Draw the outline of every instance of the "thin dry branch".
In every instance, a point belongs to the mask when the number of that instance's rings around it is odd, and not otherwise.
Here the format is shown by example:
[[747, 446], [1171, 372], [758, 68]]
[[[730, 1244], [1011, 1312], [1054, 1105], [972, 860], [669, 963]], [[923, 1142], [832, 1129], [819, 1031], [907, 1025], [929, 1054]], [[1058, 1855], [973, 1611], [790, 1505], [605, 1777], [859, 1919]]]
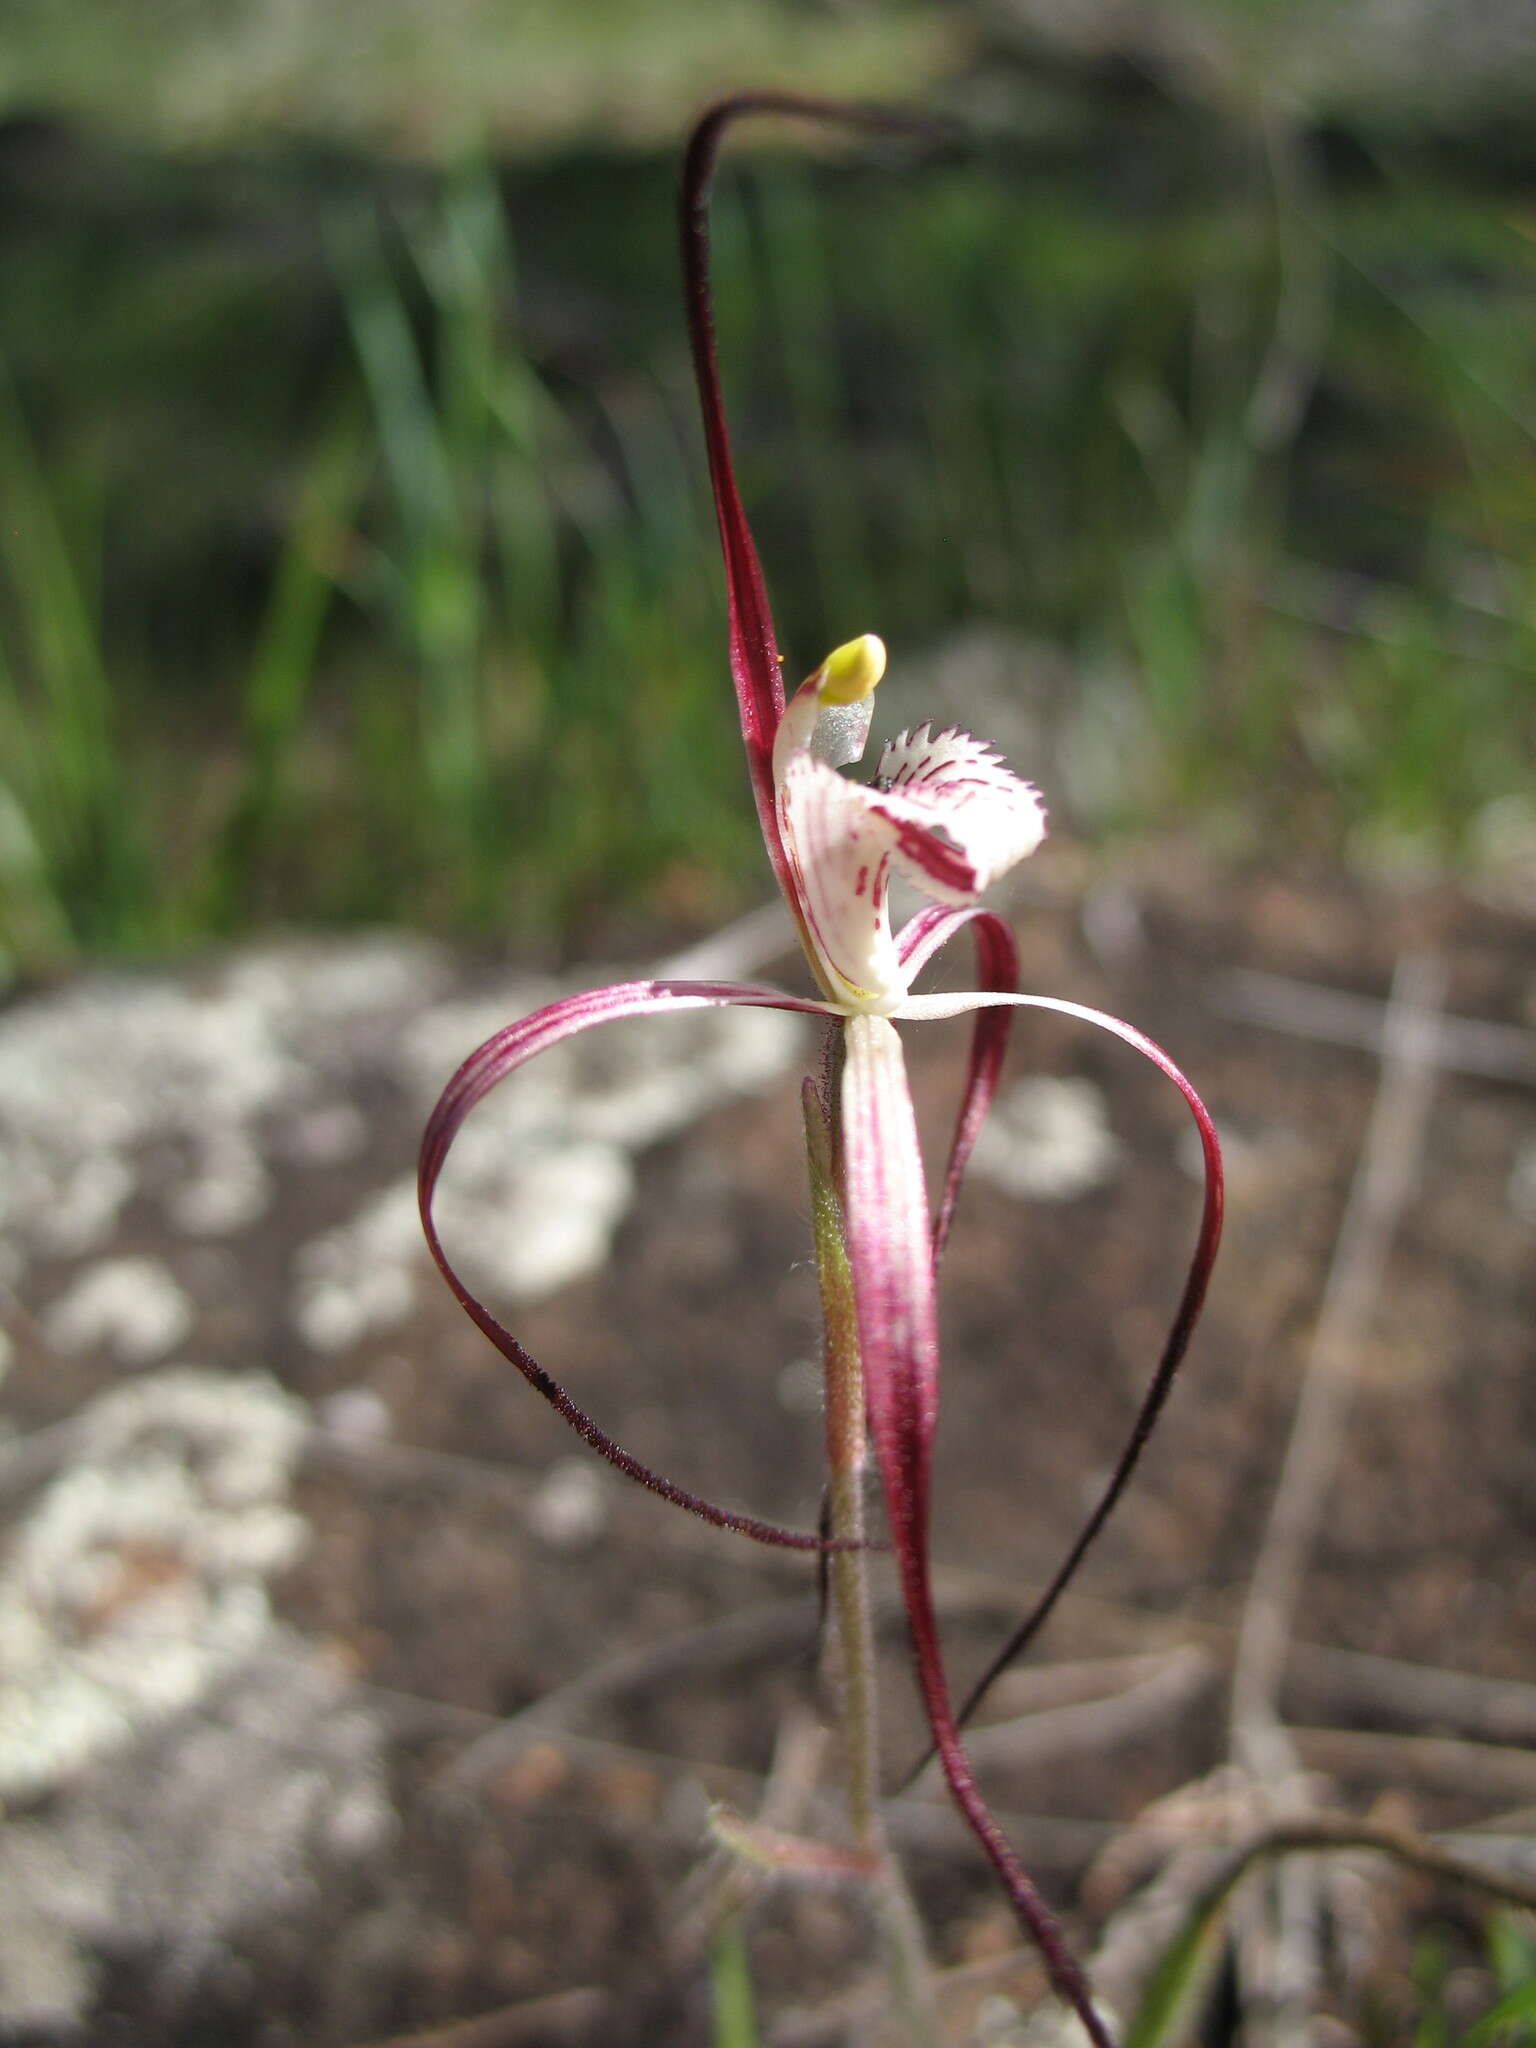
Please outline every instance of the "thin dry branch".
[[1465, 1887], [1526, 1911], [1536, 1910], [1536, 1878], [1493, 1869], [1412, 1832], [1342, 1815], [1311, 1813], [1261, 1831], [1229, 1853], [1201, 1896], [1207, 1909], [1215, 1905], [1252, 1866], [1272, 1857], [1334, 1850], [1377, 1852], [1434, 1880]]
[[[1297, 1752], [1280, 1716], [1280, 1691], [1300, 1599], [1321, 1521], [1338, 1469], [1356, 1386], [1361, 1341], [1377, 1305], [1398, 1223], [1416, 1185], [1434, 1082], [1445, 973], [1429, 956], [1409, 956], [1398, 964], [1384, 1021], [1381, 1073], [1372, 1114], [1338, 1237], [1302, 1382], [1287, 1450], [1238, 1632], [1231, 1700], [1231, 1735], [1234, 1758], [1266, 1795], [1275, 1818], [1291, 1817], [1310, 1799]], [[1288, 1858], [1274, 1875], [1271, 1895], [1248, 1905], [1239, 1930], [1238, 1963], [1254, 2048], [1301, 2048], [1310, 2041], [1318, 1977], [1321, 1875], [1307, 1858]]]
[[974, 1761], [1020, 1768], [1087, 1752], [1108, 1752], [1183, 1713], [1217, 1679], [1218, 1667], [1205, 1651], [1189, 1644], [1155, 1659], [1104, 1660], [1108, 1665], [1133, 1664], [1139, 1668], [1131, 1682], [1112, 1692], [1023, 1714], [973, 1730], [967, 1740]]
[[[1215, 983], [1212, 1001], [1218, 1012], [1296, 1037], [1382, 1054], [1386, 1039], [1388, 1007], [1375, 998], [1248, 968], [1232, 968]], [[1430, 1057], [1438, 1068], [1482, 1078], [1536, 1085], [1536, 1031], [1482, 1019], [1442, 1015], [1435, 1020]]]
[[440, 1789], [450, 1796], [461, 1794], [480, 1777], [509, 1760], [528, 1741], [558, 1735], [596, 1702], [656, 1683], [673, 1684], [702, 1672], [811, 1649], [816, 1637], [816, 1610], [804, 1598], [765, 1603], [608, 1659], [540, 1697], [466, 1748], [453, 1762]]
[[598, 1989], [581, 1988], [569, 1990], [372, 2044], [372, 2048], [554, 2048], [566, 2042], [577, 2048], [601, 2038], [601, 2029], [616, 2018], [611, 1995]]
[[1536, 1799], [1536, 1755], [1523, 1748], [1440, 1737], [1314, 1727], [1293, 1727], [1289, 1732], [1303, 1763], [1333, 1778], [1392, 1787], [1412, 1785], [1454, 1797], [1496, 1804]]
[[1382, 1077], [1339, 1235], [1303, 1380], [1287, 1451], [1239, 1630], [1232, 1694], [1232, 1738], [1236, 1757], [1259, 1778], [1284, 1777], [1293, 1767], [1279, 1719], [1278, 1698], [1300, 1595], [1321, 1519], [1337, 1470], [1355, 1390], [1360, 1342], [1378, 1299], [1400, 1217], [1415, 1188], [1433, 1086], [1444, 968], [1426, 955], [1401, 961], [1385, 1018]]
[[[864, 2039], [863, 2030], [880, 2017], [886, 1999], [882, 1986], [864, 1983], [842, 1996], [822, 2003], [814, 2012], [794, 2011], [782, 2014], [769, 2023], [768, 2038], [772, 2048], [845, 2048], [848, 2041]], [[1006, 1985], [1016, 1998], [1032, 2005], [1045, 1995], [1046, 1979], [1035, 1953], [1019, 1947], [1001, 1955], [951, 1967], [934, 1973], [934, 1989], [941, 2005], [950, 2005], [978, 1992]]]
[[1302, 1717], [1314, 1721], [1352, 1721], [1360, 1718], [1417, 1732], [1436, 1730], [1483, 1742], [1536, 1745], [1536, 1685], [1512, 1679], [1486, 1677], [1351, 1651], [1294, 1642], [1288, 1661], [1285, 1695]]

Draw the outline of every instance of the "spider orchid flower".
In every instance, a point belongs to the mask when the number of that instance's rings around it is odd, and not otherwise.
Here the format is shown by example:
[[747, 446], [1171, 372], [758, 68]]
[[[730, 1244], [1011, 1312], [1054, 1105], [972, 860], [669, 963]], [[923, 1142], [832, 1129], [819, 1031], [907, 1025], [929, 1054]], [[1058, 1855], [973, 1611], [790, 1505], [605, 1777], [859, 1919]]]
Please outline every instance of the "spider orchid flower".
[[[753, 537], [736, 489], [715, 354], [708, 279], [708, 199], [723, 131], [743, 113], [781, 113], [908, 130], [904, 116], [775, 94], [728, 99], [705, 115], [692, 136], [684, 162], [682, 220], [686, 304], [726, 576], [730, 659], [750, 777], [766, 848], [821, 993], [813, 998], [746, 983], [637, 980], [566, 997], [497, 1033], [466, 1059], [434, 1107], [418, 1164], [420, 1205], [429, 1248], [454, 1294], [484, 1334], [588, 1443], [630, 1478], [713, 1523], [764, 1542], [824, 1553], [849, 1546], [838, 1538], [791, 1530], [710, 1502], [644, 1464], [610, 1438], [469, 1290], [451, 1265], [433, 1219], [433, 1194], [454, 1136], [476, 1103], [519, 1067], [569, 1036], [623, 1017], [738, 1005], [797, 1011], [829, 1019], [833, 1049], [814, 1099], [830, 1133], [867, 1415], [926, 1717], [948, 1784], [1064, 1998], [1098, 2048], [1111, 2040], [1053, 1917], [981, 1801], [959, 1729], [992, 1680], [1038, 1631], [1124, 1488], [1172, 1384], [1202, 1304], [1220, 1233], [1223, 1182], [1215, 1129], [1198, 1093], [1163, 1051], [1125, 1021], [1061, 999], [1019, 992], [1017, 948], [1006, 922], [976, 904], [983, 889], [1041, 844], [1046, 824], [1040, 797], [984, 743], [963, 732], [920, 726], [887, 742], [867, 784], [841, 773], [863, 756], [886, 653], [871, 633], [835, 649], [786, 703], [776, 639]], [[1184, 1095], [1202, 1143], [1206, 1187], [1198, 1240], [1171, 1329], [1127, 1445], [1099, 1501], [1034, 1608], [961, 1707], [951, 1701], [930, 1585], [930, 1476], [939, 1382], [935, 1276], [968, 1157], [994, 1094], [1013, 1011], [1023, 1007], [1055, 1012], [1113, 1034], [1152, 1062]], [[968, 1067], [936, 1214], [931, 1216], [898, 1023], [975, 1013]], [[935, 955], [964, 930], [976, 946], [979, 987], [961, 994], [915, 995], [911, 986]], [[897, 933], [889, 925], [888, 882], [897, 870], [933, 900]]]

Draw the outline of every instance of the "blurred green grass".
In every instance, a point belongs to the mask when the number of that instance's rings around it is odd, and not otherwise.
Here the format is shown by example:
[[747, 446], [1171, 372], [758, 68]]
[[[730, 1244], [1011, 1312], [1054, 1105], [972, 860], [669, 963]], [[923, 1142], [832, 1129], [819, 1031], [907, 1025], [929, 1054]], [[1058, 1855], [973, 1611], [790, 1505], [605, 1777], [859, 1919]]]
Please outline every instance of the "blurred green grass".
[[[484, 143], [415, 165], [286, 141], [187, 157], [44, 123], [0, 130], [0, 365], [0, 941], [14, 970], [40, 972], [80, 951], [168, 949], [271, 920], [397, 919], [577, 946], [624, 916], [691, 926], [763, 886], [732, 728], [716, 563], [676, 296], [670, 153], [589, 146], [508, 165]], [[740, 458], [791, 668], [855, 631], [878, 628], [909, 667], [977, 621], [1061, 652], [1071, 683], [1044, 709], [1065, 786], [1053, 806], [1097, 834], [1192, 826], [1232, 851], [1453, 863], [1475, 856], [1490, 818], [1528, 817], [1536, 739], [1536, 260], [1529, 153], [1433, 127], [1182, 97], [1115, 63], [1030, 63], [995, 49], [969, 83], [974, 149], [937, 158], [744, 146], [722, 177], [717, 232], [718, 319]], [[1069, 762], [1097, 745], [1100, 772], [1074, 783]]]

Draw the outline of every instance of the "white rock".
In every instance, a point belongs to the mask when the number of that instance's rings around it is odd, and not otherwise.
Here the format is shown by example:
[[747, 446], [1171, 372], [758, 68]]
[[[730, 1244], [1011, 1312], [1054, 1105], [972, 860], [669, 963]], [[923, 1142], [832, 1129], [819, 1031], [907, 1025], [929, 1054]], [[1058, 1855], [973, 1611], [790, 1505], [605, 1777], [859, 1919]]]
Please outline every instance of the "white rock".
[[87, 2020], [102, 1954], [136, 1958], [152, 2006], [174, 1997], [184, 2008], [190, 1987], [204, 1971], [227, 1972], [231, 1947], [274, 1937], [289, 1948], [306, 1936], [324, 1944], [348, 1908], [333, 1896], [332, 1878], [379, 1855], [398, 1825], [388, 1793], [382, 1729], [314, 1648], [276, 1627], [198, 1703], [140, 1734], [125, 1755], [106, 1758], [56, 1795], [43, 1815], [10, 1821], [0, 1837], [0, 2030], [78, 2027]]
[[345, 1441], [362, 1444], [381, 1442], [389, 1438], [392, 1428], [391, 1412], [385, 1400], [371, 1387], [356, 1386], [341, 1389], [326, 1397], [319, 1405], [317, 1420], [321, 1428]]
[[1109, 1125], [1107, 1106], [1102, 1091], [1088, 1079], [1036, 1076], [1020, 1081], [998, 1099], [975, 1147], [971, 1163], [978, 1174], [1014, 1197], [1046, 1201], [1074, 1200], [1109, 1182], [1116, 1169], [1119, 1148]]
[[181, 1343], [191, 1329], [194, 1311], [191, 1300], [161, 1263], [145, 1256], [103, 1260], [83, 1270], [45, 1313], [42, 1325], [51, 1344], [71, 1354], [104, 1349], [125, 1365], [141, 1365], [167, 1355]]
[[[408, 1018], [447, 979], [446, 959], [425, 941], [367, 936], [357, 941], [275, 945], [248, 952], [197, 981], [99, 976], [7, 1011], [0, 1021], [0, 1236], [9, 1235], [5, 1272], [14, 1281], [28, 1256], [79, 1257], [107, 1244], [134, 1181], [138, 1152], [154, 1143], [171, 1221], [194, 1235], [225, 1235], [244, 1229], [266, 1210], [272, 1194], [262, 1160], [275, 1120], [301, 1132], [306, 1115], [319, 1117], [323, 1148], [358, 1062], [393, 1057]], [[356, 1118], [345, 1123], [339, 1150], [357, 1146]]]
[[172, 1224], [191, 1237], [232, 1236], [251, 1227], [269, 1209], [273, 1189], [258, 1148], [244, 1133], [224, 1129], [206, 1143], [196, 1173], [170, 1191], [165, 1205]]
[[332, 1354], [349, 1348], [370, 1333], [397, 1326], [412, 1310], [425, 1257], [413, 1179], [399, 1179], [370, 1201], [347, 1223], [310, 1242], [297, 1254], [292, 1314], [299, 1332], [313, 1349]]
[[548, 1470], [527, 1505], [526, 1516], [530, 1529], [554, 1549], [577, 1549], [594, 1541], [607, 1527], [609, 1516], [607, 1495], [593, 1456], [562, 1458]]
[[614, 1233], [632, 1201], [635, 1179], [627, 1155], [613, 1145], [586, 1141], [541, 1148], [505, 1148], [490, 1125], [477, 1129], [467, 1125], [443, 1182], [436, 1213], [443, 1242], [471, 1288], [490, 1299], [511, 1303], [538, 1300], [596, 1269], [606, 1260]]
[[194, 1702], [214, 1679], [259, 1645], [271, 1623], [266, 1582], [300, 1555], [308, 1530], [288, 1501], [288, 1485], [309, 1425], [306, 1410], [262, 1374], [232, 1376], [181, 1367], [146, 1375], [97, 1400], [75, 1419], [75, 1460], [44, 1490], [19, 1527], [0, 1572], [0, 1796], [44, 1790], [166, 1715]]

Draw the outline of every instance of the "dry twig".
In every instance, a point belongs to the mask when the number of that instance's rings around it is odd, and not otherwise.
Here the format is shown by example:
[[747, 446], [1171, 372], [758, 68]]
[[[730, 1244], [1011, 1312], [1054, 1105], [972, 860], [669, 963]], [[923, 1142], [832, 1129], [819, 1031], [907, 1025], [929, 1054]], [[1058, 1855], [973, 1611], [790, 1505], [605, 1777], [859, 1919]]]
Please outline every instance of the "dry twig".
[[[1297, 1037], [1382, 1054], [1386, 1041], [1388, 1007], [1375, 998], [1247, 968], [1231, 968], [1215, 985], [1212, 1004], [1219, 1012]], [[1441, 1069], [1491, 1079], [1536, 1085], [1536, 1032], [1484, 1019], [1439, 1015], [1430, 1034], [1430, 1059]]]
[[[1087, 1751], [1107, 1752], [1184, 1712], [1215, 1679], [1218, 1667], [1205, 1651], [1191, 1644], [1154, 1658], [1103, 1660], [1109, 1668], [1137, 1666], [1133, 1679], [1120, 1690], [1011, 1717], [973, 1730], [967, 1739], [970, 1753], [978, 1763], [1003, 1763], [1017, 1768]], [[1078, 1673], [1090, 1667], [1063, 1667]], [[1050, 1678], [1048, 1666], [1040, 1675]]]
[[[1280, 1689], [1305, 1575], [1339, 1463], [1355, 1390], [1360, 1343], [1377, 1303], [1400, 1217], [1416, 1185], [1435, 1072], [1445, 974], [1438, 961], [1416, 955], [1399, 963], [1384, 1021], [1381, 1076], [1366, 1138], [1338, 1237], [1280, 1477], [1239, 1630], [1232, 1690], [1231, 1729], [1234, 1758], [1265, 1789], [1276, 1818], [1291, 1816], [1309, 1800], [1297, 1753], [1279, 1714]], [[1277, 1875], [1273, 1916], [1250, 1916], [1240, 1944], [1240, 1970], [1251, 1986], [1247, 2002], [1269, 2022], [1257, 2036], [1279, 2048], [1302, 2048], [1309, 2040], [1317, 1974], [1316, 1937], [1319, 1909], [1313, 1870], [1305, 1861], [1288, 1859]]]
[[579, 2048], [599, 2038], [603, 2022], [614, 2018], [611, 1996], [600, 1990], [583, 1988], [570, 1990], [505, 2007], [492, 2012], [377, 2042], [371, 2048], [554, 2048], [563, 2043]]
[[1438, 962], [1417, 956], [1399, 964], [1385, 1026], [1382, 1075], [1367, 1135], [1339, 1234], [1284, 1461], [1239, 1632], [1232, 1695], [1232, 1735], [1237, 1758], [1260, 1778], [1282, 1776], [1293, 1766], [1279, 1724], [1278, 1695], [1302, 1585], [1326, 1501], [1337, 1470], [1355, 1389], [1359, 1345], [1378, 1298], [1398, 1221], [1415, 1185], [1434, 1080], [1433, 1052], [1445, 975]]

